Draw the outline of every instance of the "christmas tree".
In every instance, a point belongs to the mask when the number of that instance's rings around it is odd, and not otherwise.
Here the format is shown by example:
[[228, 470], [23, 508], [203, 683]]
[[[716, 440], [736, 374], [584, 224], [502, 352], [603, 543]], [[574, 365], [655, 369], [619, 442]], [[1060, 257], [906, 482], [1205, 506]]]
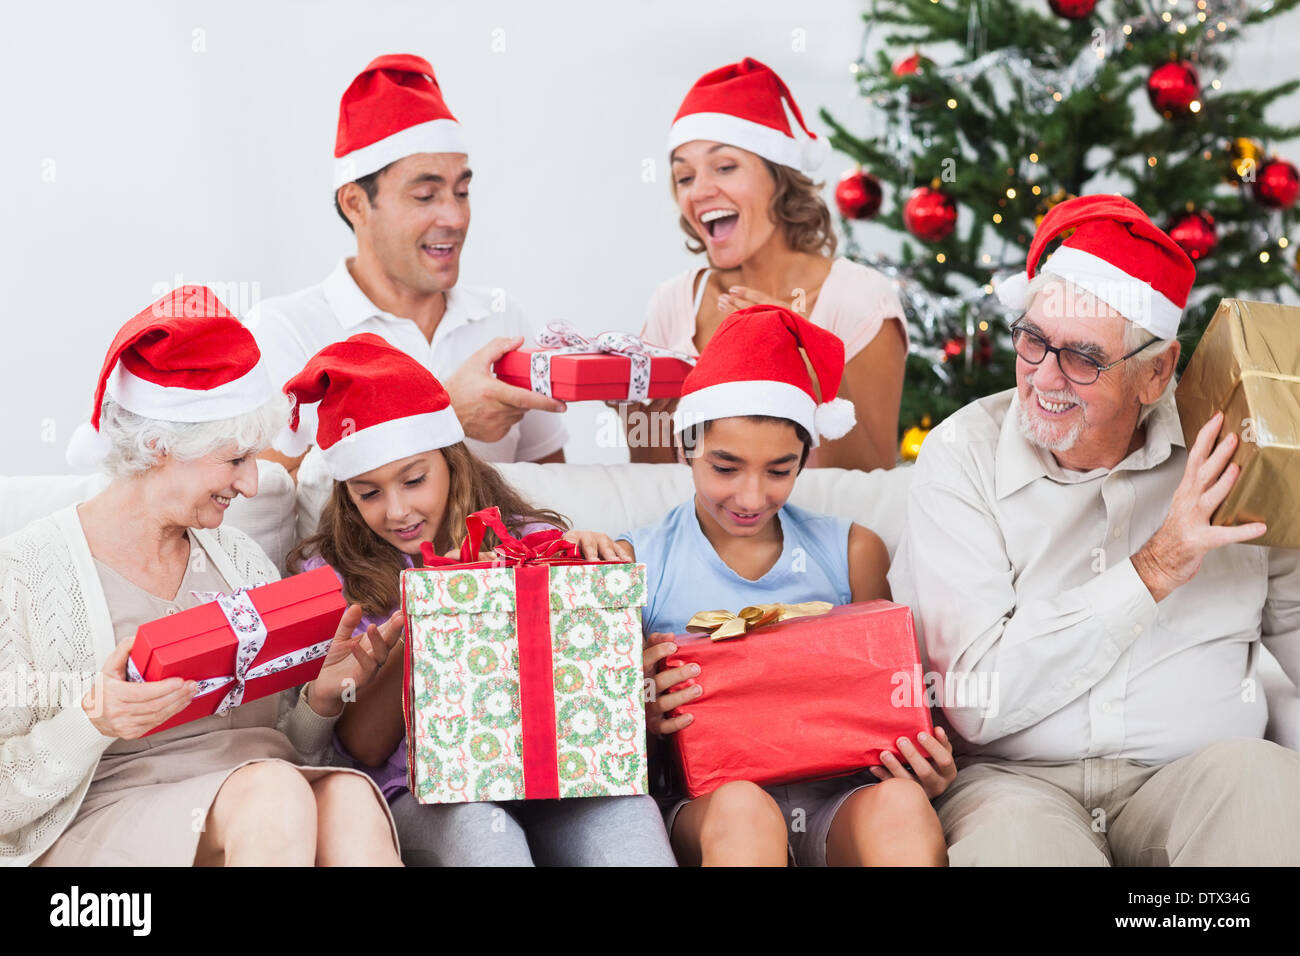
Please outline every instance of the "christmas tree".
[[[1300, 184], [1295, 164], [1269, 153], [1269, 144], [1300, 135], [1300, 126], [1277, 126], [1267, 120], [1268, 106], [1300, 85], [1300, 79], [1262, 90], [1229, 90], [1219, 79], [1237, 35], [1297, 6], [1300, 0], [1257, 3], [1211, 0], [874, 0], [864, 14], [863, 55], [850, 67], [869, 106], [867, 129], [851, 129], [823, 110], [833, 145], [861, 165], [845, 172], [835, 191], [850, 255], [898, 280], [912, 338], [899, 429], [937, 422], [971, 400], [1015, 384], [1008, 323], [1016, 319], [993, 296], [993, 277], [1022, 269], [1035, 226], [1050, 207], [1070, 196], [1118, 191], [1136, 202], [1189, 253], [1199, 272], [1179, 336], [1185, 361], [1223, 296], [1276, 300], [1282, 287], [1300, 291], [1300, 262], [1289, 238]], [[905, 235], [898, 258], [864, 254], [852, 237], [852, 220], [873, 219]], [[865, 54], [872, 31], [888, 30], [884, 46], [870, 63]]]

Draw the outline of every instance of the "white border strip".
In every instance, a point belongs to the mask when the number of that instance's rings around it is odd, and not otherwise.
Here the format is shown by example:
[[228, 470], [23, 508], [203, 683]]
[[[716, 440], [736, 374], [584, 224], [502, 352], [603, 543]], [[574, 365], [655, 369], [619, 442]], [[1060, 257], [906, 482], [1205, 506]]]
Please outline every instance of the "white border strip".
[[417, 153], [469, 153], [461, 125], [454, 119], [437, 119], [409, 127], [367, 146], [359, 148], [334, 160], [334, 189], [377, 171], [398, 160]]
[[389, 420], [357, 431], [321, 451], [332, 478], [337, 481], [345, 481], [399, 459], [449, 446], [463, 440], [465, 435], [453, 408], [449, 406], [438, 411]]
[[105, 393], [125, 409], [145, 417], [164, 421], [194, 423], [218, 421], [238, 416], [256, 410], [277, 394], [264, 360], [259, 359], [258, 363], [241, 377], [209, 389], [195, 389], [157, 385], [132, 374], [119, 359], [106, 384]]
[[679, 433], [692, 426], [704, 421], [752, 415], [764, 415], [789, 419], [801, 425], [809, 432], [814, 448], [820, 443], [815, 423], [816, 404], [804, 390], [788, 383], [766, 380], [726, 382], [706, 387], [682, 396], [674, 413], [674, 433]]
[[1176, 337], [1183, 310], [1151, 285], [1130, 275], [1112, 263], [1091, 253], [1069, 246], [1061, 246], [1038, 271], [1060, 276], [1090, 293], [1162, 340]]
[[[671, 128], [668, 141], [669, 153], [681, 144], [697, 140], [715, 141], [745, 149], [778, 164], [809, 172], [820, 164], [808, 165], [804, 144], [810, 141], [806, 138], [797, 139], [773, 128], [728, 114], [727, 113], [691, 113], [675, 121]], [[797, 136], [803, 136], [803, 131], [796, 122]]]

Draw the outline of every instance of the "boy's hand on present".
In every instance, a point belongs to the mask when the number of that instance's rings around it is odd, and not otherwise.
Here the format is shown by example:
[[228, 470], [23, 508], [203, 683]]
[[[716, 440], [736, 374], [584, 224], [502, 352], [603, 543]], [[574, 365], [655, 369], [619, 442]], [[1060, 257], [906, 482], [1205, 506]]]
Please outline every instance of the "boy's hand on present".
[[924, 752], [904, 736], [897, 740], [898, 747], [910, 766], [911, 770], [889, 751], [882, 753], [883, 767], [871, 767], [871, 772], [879, 779], [884, 780], [892, 777], [914, 780], [921, 784], [928, 798], [933, 799], [943, 793], [956, 777], [957, 769], [952, 754], [952, 745], [943, 727], [936, 727], [934, 737], [923, 732], [917, 735], [917, 740], [928, 754]]
[[[703, 689], [693, 681], [701, 672], [698, 664], [690, 664], [656, 674], [658, 663], [677, 651], [671, 634], [653, 633], [648, 636], [643, 655], [643, 673], [649, 682], [647, 686], [646, 713], [647, 730], [651, 733], [661, 735], [675, 733], [693, 722], [693, 715], [684, 714], [665, 716], [668, 712], [699, 697]], [[681, 689], [666, 693], [678, 685], [683, 685]]]
[[577, 544], [583, 558], [587, 560], [605, 560], [632, 561], [625, 545], [612, 539], [606, 534], [591, 531], [571, 530], [563, 534], [563, 540]]
[[133, 637], [117, 644], [102, 668], [97, 681], [82, 699], [81, 705], [93, 726], [104, 736], [126, 740], [137, 739], [183, 710], [192, 700], [198, 685], [196, 681], [173, 677], [157, 681], [131, 682], [126, 677], [126, 663], [134, 641]]
[[351, 605], [345, 611], [317, 678], [307, 686], [307, 703], [315, 713], [323, 717], [333, 717], [342, 712], [345, 692], [350, 695], [371, 681], [403, 636], [405, 619], [400, 610], [379, 626], [371, 625], [363, 632], [356, 631], [363, 616], [361, 605]]

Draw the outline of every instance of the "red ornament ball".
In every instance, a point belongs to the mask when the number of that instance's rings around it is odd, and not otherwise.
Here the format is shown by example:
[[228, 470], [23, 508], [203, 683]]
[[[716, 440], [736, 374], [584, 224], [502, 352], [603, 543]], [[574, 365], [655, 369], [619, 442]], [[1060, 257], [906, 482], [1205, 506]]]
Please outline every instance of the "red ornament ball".
[[1151, 104], [1156, 111], [1167, 117], [1183, 117], [1193, 112], [1192, 104], [1201, 97], [1201, 88], [1196, 68], [1189, 61], [1181, 60], [1163, 64], [1152, 71], [1147, 82], [1147, 90]]
[[1049, 0], [1050, 7], [1058, 15], [1066, 19], [1075, 20], [1083, 19], [1091, 15], [1096, 6], [1096, 0]]
[[938, 189], [927, 186], [920, 186], [913, 190], [904, 206], [903, 218], [906, 228], [916, 237], [927, 242], [937, 242], [949, 236], [955, 228], [958, 208], [952, 198]]
[[1177, 218], [1168, 229], [1168, 234], [1187, 254], [1194, 261], [1198, 261], [1214, 250], [1218, 241], [1217, 228], [1211, 214], [1199, 210], [1188, 213]]
[[947, 359], [954, 359], [960, 356], [963, 352], [965, 348], [965, 340], [964, 336], [959, 335], [951, 338], [946, 341], [943, 347], [944, 354]]
[[1260, 204], [1270, 208], [1287, 209], [1294, 204], [1300, 191], [1300, 176], [1295, 165], [1283, 159], [1270, 159], [1258, 169], [1253, 187], [1255, 198]]
[[882, 190], [879, 180], [872, 174], [859, 170], [849, 170], [838, 181], [835, 191], [835, 200], [841, 215], [848, 219], [865, 220], [873, 218], [880, 210], [882, 199]]
[[992, 340], [987, 333], [981, 332], [977, 339], [977, 347], [975, 357], [977, 363], [981, 365], [989, 365], [994, 356], [994, 349]]
[[916, 74], [921, 68], [925, 59], [918, 50], [910, 55], [902, 58], [897, 61], [892, 65], [891, 69], [894, 75], [899, 76], [904, 76]]

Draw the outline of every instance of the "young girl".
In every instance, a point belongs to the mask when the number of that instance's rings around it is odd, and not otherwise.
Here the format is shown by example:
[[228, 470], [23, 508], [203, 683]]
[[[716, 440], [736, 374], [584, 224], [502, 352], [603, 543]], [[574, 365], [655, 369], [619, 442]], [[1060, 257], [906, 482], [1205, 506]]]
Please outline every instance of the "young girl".
[[[349, 600], [364, 606], [368, 621], [381, 621], [399, 612], [401, 571], [419, 565], [421, 544], [429, 541], [439, 554], [454, 554], [465, 533], [465, 516], [486, 507], [498, 506], [512, 535], [566, 524], [556, 512], [532, 507], [494, 471], [465, 448], [462, 429], [443, 387], [421, 364], [368, 332], [325, 347], [284, 387], [298, 405], [320, 402], [315, 440], [336, 483], [317, 532], [289, 554], [288, 564], [307, 570], [328, 563], [337, 571]], [[417, 803], [406, 787], [407, 748], [401, 698], [402, 654], [396, 652], [341, 717], [336, 731], [341, 748], [371, 771], [390, 803], [407, 865], [674, 865], [655, 801], [646, 796], [427, 805]], [[570, 530], [564, 537], [578, 544], [587, 559], [628, 559], [623, 549], [605, 535]]]
[[[699, 610], [774, 602], [829, 601], [837, 605], [888, 597], [888, 553], [876, 534], [845, 519], [816, 514], [786, 503], [797, 475], [821, 435], [831, 438], [845, 434], [853, 419], [852, 407], [839, 398], [822, 404], [820, 396], [835, 396], [844, 364], [844, 347], [837, 337], [784, 308], [757, 306], [733, 313], [718, 330], [686, 381], [673, 423], [693, 473], [695, 495], [654, 524], [623, 536], [646, 567], [649, 599], [642, 616], [648, 642], [643, 661], [647, 677], [654, 676], [656, 699], [646, 705], [649, 732], [670, 735], [693, 721], [688, 706], [709, 683], [695, 663], [654, 675], [656, 664], [676, 651], [670, 635], [684, 632], [689, 618]], [[938, 817], [928, 801], [943, 791], [956, 774], [946, 733], [897, 742], [912, 771], [887, 753], [884, 768], [828, 780], [764, 787], [738, 780], [691, 801], [671, 794], [665, 819], [679, 862], [691, 865], [784, 864], [788, 853], [798, 865], [945, 865], [946, 847]]]

